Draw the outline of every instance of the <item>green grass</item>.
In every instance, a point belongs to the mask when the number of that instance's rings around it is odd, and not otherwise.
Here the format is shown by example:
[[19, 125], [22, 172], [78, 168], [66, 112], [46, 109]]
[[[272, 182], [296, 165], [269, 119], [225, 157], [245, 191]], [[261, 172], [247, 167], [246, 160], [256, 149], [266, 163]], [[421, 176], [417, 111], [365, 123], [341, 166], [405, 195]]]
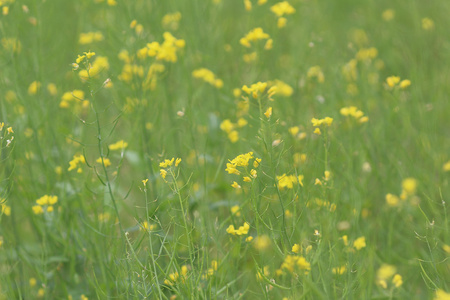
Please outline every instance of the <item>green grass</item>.
[[[108, 5], [107, 1], [9, 1], [0, 1], [0, 123], [5, 122], [0, 133], [0, 299], [366, 299], [448, 299], [450, 291], [450, 241], [448, 199], [450, 192], [449, 70], [446, 63], [450, 58], [449, 18], [450, 6], [446, 1], [309, 1], [290, 0], [295, 13], [286, 15], [286, 27], [278, 28], [272, 0], [246, 10], [242, 0], [117, 1], [117, 5]], [[168, 61], [163, 50], [155, 57], [153, 42], [163, 43], [165, 31], [177, 38], [176, 61]], [[267, 36], [245, 48], [239, 40], [258, 26], [273, 39], [273, 48], [265, 50]], [[191, 75], [193, 71], [202, 68], [210, 69], [224, 84], [217, 87]], [[237, 166], [240, 176], [224, 170], [236, 156], [252, 152], [248, 167]], [[354, 106], [369, 118], [367, 123], [341, 113], [341, 108]], [[409, 87], [388, 87], [387, 78], [394, 75], [412, 81]], [[254, 97], [241, 88], [260, 81], [269, 85]], [[80, 33], [101, 32], [102, 39], [80, 45]], [[283, 95], [281, 88], [269, 96], [276, 79], [288, 84], [292, 91]], [[39, 205], [35, 201], [46, 195], [57, 196], [57, 203]], [[164, 15], [180, 12], [181, 20], [163, 24]], [[313, 126], [311, 119], [333, 118], [331, 125]], [[160, 167], [161, 161], [182, 158], [178, 166]], [[73, 66], [78, 56], [89, 51], [96, 53]], [[383, 19], [382, 14], [390, 8], [395, 14], [392, 20]], [[343, 70], [354, 59], [354, 66], [348, 76]], [[243, 56], [255, 53], [257, 58], [247, 63]], [[122, 139], [127, 147], [109, 148]], [[76, 155], [80, 162], [71, 170], [70, 163]], [[435, 25], [427, 29], [424, 18], [429, 18]], [[40, 88], [32, 90], [32, 82], [40, 82]], [[258, 167], [252, 166], [256, 157], [262, 160]], [[263, 114], [272, 106], [272, 116]], [[96, 65], [103, 56], [108, 62]], [[242, 188], [231, 187], [234, 180]], [[249, 175], [254, 168], [258, 176]]]

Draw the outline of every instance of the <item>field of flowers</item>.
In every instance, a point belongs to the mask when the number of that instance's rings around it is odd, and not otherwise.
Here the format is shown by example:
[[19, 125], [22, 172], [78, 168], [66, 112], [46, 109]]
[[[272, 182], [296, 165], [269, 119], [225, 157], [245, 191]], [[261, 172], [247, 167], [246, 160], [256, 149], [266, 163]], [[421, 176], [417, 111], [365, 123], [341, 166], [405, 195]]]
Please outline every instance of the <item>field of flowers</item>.
[[450, 92], [450, 1], [441, 0], [418, 1], [358, 0], [323, 1], [317, 0], [90, 0], [68, 1], [44, 0], [0, 0], [0, 299], [423, 299], [450, 300]]

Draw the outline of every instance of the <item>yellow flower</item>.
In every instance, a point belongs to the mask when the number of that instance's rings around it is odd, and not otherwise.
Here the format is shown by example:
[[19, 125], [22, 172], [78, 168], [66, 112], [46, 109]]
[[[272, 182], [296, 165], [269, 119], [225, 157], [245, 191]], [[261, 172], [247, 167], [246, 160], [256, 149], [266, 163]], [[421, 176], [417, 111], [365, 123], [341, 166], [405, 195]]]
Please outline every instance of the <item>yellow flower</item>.
[[285, 17], [282, 17], [278, 18], [277, 22], [277, 26], [278, 28], [282, 28], [286, 26], [287, 23], [287, 19]]
[[253, 29], [243, 37], [240, 40], [240, 44], [243, 46], [248, 48], [251, 47], [251, 43], [249, 42], [255, 42], [259, 40], [268, 39], [271, 37], [266, 33], [264, 33], [263, 29], [260, 27], [258, 27]]
[[241, 187], [235, 180], [231, 185], [232, 187], [236, 189], [240, 189]]
[[44, 212], [42, 207], [39, 205], [34, 205], [36, 206], [32, 206], [33, 213], [37, 215], [42, 214], [44, 213], [42, 212]]
[[444, 290], [440, 289], [439, 288], [436, 292], [435, 297], [433, 300], [450, 300], [450, 293], [446, 293]]
[[307, 78], [316, 78], [319, 83], [323, 83], [325, 79], [324, 76], [324, 75], [320, 67], [321, 66], [312, 66], [314, 67], [310, 67], [307, 72]]
[[230, 209], [232, 214], [238, 216], [242, 215], [241, 214], [240, 211], [240, 207], [237, 205], [234, 206], [230, 208], [232, 209]]
[[392, 207], [398, 206], [399, 202], [399, 198], [395, 195], [388, 193], [385, 198], [387, 204]]
[[411, 81], [407, 79], [403, 80], [402, 80], [399, 85], [400, 88], [404, 89], [411, 85]]
[[390, 20], [394, 19], [395, 15], [395, 11], [392, 9], [388, 9], [384, 11], [383, 10], [382, 16], [383, 20], [389, 22], [387, 21], [392, 21]]
[[57, 93], [57, 88], [55, 84], [54, 83], [50, 83], [47, 85], [47, 89], [49, 93], [53, 96], [55, 96]]
[[36, 81], [32, 82], [28, 88], [28, 94], [31, 95], [36, 95], [39, 90], [40, 90], [41, 84], [39, 81]]
[[165, 179], [167, 174], [167, 171], [163, 169], [160, 169], [160, 174], [163, 179]]
[[292, 252], [297, 253], [299, 253], [301, 249], [301, 248], [298, 244], [294, 244], [292, 247]]
[[332, 271], [333, 274], [341, 275], [345, 273], [346, 271], [346, 267], [344, 264], [344, 266], [333, 268]]
[[402, 277], [401, 275], [397, 274], [395, 275], [394, 276], [392, 280], [392, 284], [393, 282], [394, 286], [398, 288], [399, 287], [403, 284]]
[[288, 175], [284, 174], [280, 176], [276, 176], [277, 182], [278, 180], [278, 185], [279, 189], [283, 189], [285, 188], [292, 189], [296, 183], [301, 184], [299, 185], [303, 186], [303, 182], [301, 181], [305, 178], [304, 177], [303, 175], [299, 175], [297, 178], [295, 175]]
[[96, 52], [92, 52], [90, 51], [88, 52], [84, 52], [85, 56], [89, 59], [96, 54], [94, 53]]
[[[105, 167], [107, 167], [111, 165], [111, 163], [109, 159], [107, 158], [103, 158], [103, 163]], [[96, 162], [102, 164], [102, 159], [101, 157], [97, 159]]]
[[397, 85], [400, 81], [400, 77], [396, 76], [391, 76], [386, 79], [386, 82], [390, 88], [392, 88]]
[[72, 160], [69, 162], [69, 166], [68, 171], [71, 171], [77, 168], [79, 164], [81, 164], [85, 163], [85, 159], [83, 155], [74, 155]]
[[260, 235], [262, 236], [258, 236], [254, 239], [253, 246], [254, 248], [260, 251], [264, 251], [265, 250], [270, 246], [271, 242], [270, 238], [266, 235]]
[[251, 96], [256, 99], [259, 96], [266, 90], [268, 84], [266, 83], [268, 82], [258, 82], [253, 84], [249, 87], [246, 85], [245, 84], [242, 88], [242, 92], [243, 91], [249, 95], [253, 95]]
[[434, 29], [434, 21], [432, 19], [428, 18], [423, 18], [422, 21], [422, 28], [425, 30], [430, 30]]
[[79, 37], [79, 44], [83, 45], [90, 44], [95, 42], [102, 41], [104, 38], [101, 32], [89, 32], [85, 33], [81, 33]]
[[272, 6], [270, 9], [277, 17], [281, 17], [284, 15], [289, 15], [295, 13], [295, 8], [290, 5], [288, 1], [282, 1]]
[[331, 125], [333, 121], [333, 118], [328, 117], [324, 117], [326, 118], [320, 119], [313, 118], [312, 117], [311, 122], [314, 127], [318, 127], [322, 125], [332, 126]]
[[272, 114], [272, 107], [269, 107], [264, 114], [266, 117], [266, 118], [270, 118], [270, 117]]
[[249, 223], [245, 222], [244, 225], [239, 227], [239, 229], [235, 229], [233, 225], [231, 225], [227, 228], [226, 232], [233, 235], [244, 235], [248, 234], [250, 227]]
[[357, 238], [353, 243], [353, 247], [357, 250], [361, 250], [361, 249], [366, 247], [365, 237], [364, 236]]
[[417, 187], [418, 184], [416, 179], [412, 178], [407, 178], [403, 180], [402, 185], [402, 189], [406, 194], [407, 196], [411, 196], [415, 194]]
[[216, 78], [213, 72], [208, 69], [204, 68], [200, 68], [202, 69], [197, 69], [192, 72], [192, 76], [195, 78], [197, 78], [201, 79], [206, 82], [216, 87], [217, 88], [222, 88], [223, 86], [223, 81], [220, 79]]
[[113, 144], [109, 145], [108, 149], [112, 151], [117, 150], [122, 150], [126, 148], [127, 148], [128, 144], [129, 143], [127, 143], [122, 140], [119, 141]]
[[449, 161], [445, 163], [442, 168], [444, 169], [442, 170], [446, 172], [450, 171], [450, 161]]
[[29, 279], [29, 283], [30, 287], [34, 287], [37, 283], [37, 280], [36, 279], [32, 277], [32, 278]]

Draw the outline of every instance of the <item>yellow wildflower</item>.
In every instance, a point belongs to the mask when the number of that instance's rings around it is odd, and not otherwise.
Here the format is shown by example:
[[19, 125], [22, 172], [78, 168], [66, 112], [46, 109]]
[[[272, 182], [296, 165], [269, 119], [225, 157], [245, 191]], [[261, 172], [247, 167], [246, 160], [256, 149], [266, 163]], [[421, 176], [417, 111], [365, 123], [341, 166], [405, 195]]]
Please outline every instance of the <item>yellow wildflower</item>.
[[126, 148], [127, 148], [128, 144], [129, 143], [124, 142], [123, 140], [119, 140], [119, 141], [115, 143], [108, 146], [109, 150], [113, 151], [116, 150], [122, 150]]
[[361, 250], [361, 249], [366, 247], [365, 237], [364, 236], [357, 238], [353, 243], [353, 247], [357, 250]]

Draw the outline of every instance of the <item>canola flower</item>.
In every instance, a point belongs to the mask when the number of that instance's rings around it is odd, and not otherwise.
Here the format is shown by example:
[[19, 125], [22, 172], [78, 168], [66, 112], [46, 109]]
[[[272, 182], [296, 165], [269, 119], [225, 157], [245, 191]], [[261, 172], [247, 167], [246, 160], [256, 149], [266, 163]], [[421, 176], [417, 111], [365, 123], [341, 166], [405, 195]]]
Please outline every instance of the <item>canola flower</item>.
[[365, 114], [355, 106], [350, 106], [348, 107], [344, 107], [340, 109], [340, 114], [344, 116], [350, 116], [360, 123], [365, 123], [369, 121], [369, 117], [363, 115]]
[[146, 47], [148, 57], [155, 57], [159, 61], [165, 61], [175, 63], [178, 59], [177, 52], [181, 49], [185, 47], [185, 40], [176, 38], [169, 32], [164, 32], [163, 35], [164, 40], [161, 44], [155, 41], [155, 42], [148, 43]]
[[167, 28], [173, 30], [177, 30], [179, 27], [179, 23], [181, 19], [182, 16], [180, 12], [174, 12], [176, 13], [172, 13], [164, 15], [162, 19], [161, 23], [164, 28]]
[[226, 232], [232, 235], [236, 235], [240, 236], [243, 235], [247, 235], [250, 228], [250, 224], [247, 222], [244, 223], [244, 224], [237, 229], [235, 229], [234, 225], [229, 225], [229, 226], [226, 230]]
[[277, 28], [281, 28], [286, 26], [287, 20], [284, 16], [294, 14], [296, 10], [295, 9], [288, 1], [283, 1], [271, 6], [270, 10], [276, 15], [278, 19], [277, 24]]
[[83, 171], [81, 167], [81, 165], [85, 163], [85, 157], [82, 155], [74, 155], [72, 160], [69, 162], [69, 166], [68, 171], [71, 171], [77, 169], [77, 173], [82, 173]]
[[169, 274], [168, 278], [164, 280], [164, 284], [171, 286], [177, 283], [181, 283], [185, 282], [187, 274], [188, 274], [188, 267], [185, 265], [184, 264], [181, 268], [181, 272], [176, 272]]
[[58, 202], [58, 198], [57, 196], [49, 195], [45, 195], [36, 200], [36, 205], [31, 207], [34, 214], [38, 215], [44, 213], [44, 211], [49, 212], [53, 212], [54, 210], [54, 205]]
[[[243, 179], [244, 182], [251, 182], [257, 177], [257, 173], [256, 169], [260, 165], [261, 159], [253, 157], [253, 152], [247, 152], [249, 153], [239, 155], [227, 163], [227, 167], [225, 170], [228, 174], [232, 174], [240, 176], [242, 171], [244, 172]], [[231, 187], [238, 188], [242, 188], [235, 180]], [[253, 168], [249, 171], [247, 167], [250, 165], [250, 160], [253, 160]]]
[[84, 45], [86, 45], [91, 44], [95, 42], [99, 42], [104, 40], [104, 38], [103, 34], [99, 31], [95, 32], [80, 33], [79, 40], [78, 39], [79, 44]]
[[111, 144], [108, 146], [109, 150], [113, 151], [118, 150], [123, 150], [128, 147], [128, 143], [123, 141], [124, 140], [120, 140], [115, 143]]
[[353, 242], [353, 247], [357, 250], [361, 250], [361, 249], [366, 247], [366, 244], [365, 237], [363, 236], [358, 238]]
[[181, 158], [174, 158], [170, 159], [166, 159], [162, 162], [159, 164], [160, 170], [160, 174], [163, 179], [165, 179], [168, 173], [167, 169], [173, 166], [174, 164], [174, 167], [178, 167], [182, 160]]
[[81, 90], [72, 90], [74, 91], [66, 92], [62, 95], [60, 104], [59, 105], [60, 108], [69, 108], [71, 107], [79, 109], [80, 108], [88, 108], [90, 104], [89, 100], [85, 99], [85, 93]]
[[253, 29], [240, 39], [240, 44], [247, 48], [249, 48], [253, 45], [250, 43], [254, 43], [260, 40], [269, 40], [270, 36], [266, 33], [265, 33], [261, 27], [258, 27]]
[[411, 85], [411, 81], [408, 79], [400, 80], [402, 79], [398, 76], [389, 76], [391, 77], [387, 77], [386, 80], [387, 86], [391, 89], [398, 87], [398, 88], [403, 89], [404, 89], [410, 86]]
[[276, 176], [276, 178], [278, 185], [279, 189], [281, 190], [285, 188], [289, 189], [293, 189], [294, 185], [300, 184], [298, 185], [303, 186], [303, 183], [304, 175], [297, 175], [299, 176], [292, 175], [288, 175], [284, 174], [280, 176]]
[[281, 268], [276, 271], [277, 275], [283, 275], [285, 270], [286, 271], [292, 274], [296, 273], [297, 271], [301, 272], [305, 275], [307, 275], [311, 269], [311, 264], [307, 261], [305, 257], [301, 256], [291, 255], [286, 255], [286, 256], [280, 267]]
[[222, 88], [223, 86], [223, 81], [220, 79], [216, 78], [213, 72], [208, 69], [204, 68], [199, 68], [201, 69], [197, 69], [192, 72], [192, 76], [195, 78], [201, 79], [204, 81], [217, 88]]
[[316, 78], [317, 82], [322, 83], [325, 81], [325, 77], [323, 72], [320, 66], [312, 66], [314, 67], [310, 67], [307, 72], [307, 78]]
[[390, 265], [386, 264], [384, 264], [380, 266], [380, 267], [377, 271], [376, 280], [376, 284], [380, 286], [385, 289], [389, 288], [388, 287], [389, 281], [391, 281], [391, 284], [396, 288], [400, 287], [403, 283], [403, 281], [402, 276], [396, 273], [397, 271], [395, 267], [395, 266]]

